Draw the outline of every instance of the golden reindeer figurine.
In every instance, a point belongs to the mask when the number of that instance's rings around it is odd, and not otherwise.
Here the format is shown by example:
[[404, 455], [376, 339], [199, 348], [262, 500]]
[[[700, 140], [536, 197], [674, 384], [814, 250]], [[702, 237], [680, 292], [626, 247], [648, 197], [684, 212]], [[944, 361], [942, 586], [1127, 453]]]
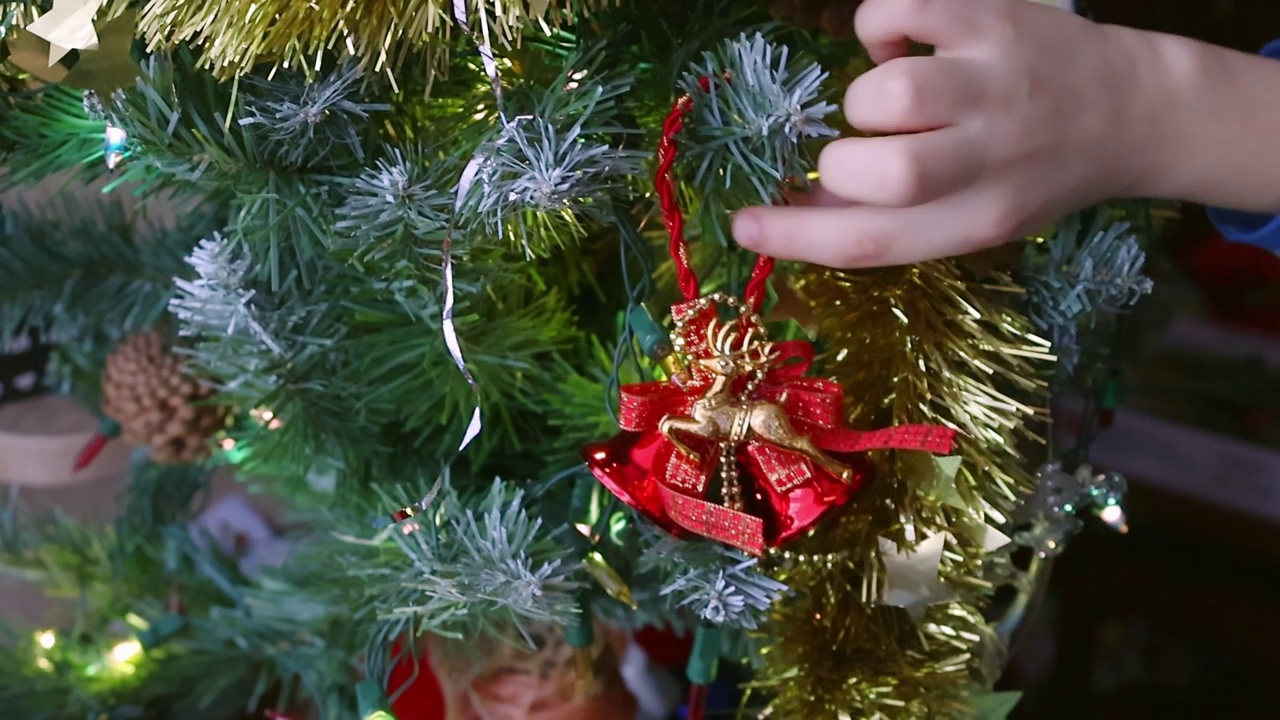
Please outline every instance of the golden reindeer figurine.
[[659, 422], [659, 430], [676, 448], [697, 461], [700, 456], [676, 436], [682, 433], [717, 443], [734, 445], [754, 439], [802, 454], [844, 482], [850, 482], [852, 469], [827, 455], [808, 437], [796, 431], [782, 407], [775, 403], [749, 398], [757, 383], [751, 383], [742, 398], [734, 397], [733, 382], [749, 373], [760, 379], [773, 359], [771, 342], [751, 343], [754, 329], [750, 328], [741, 342], [734, 328], [738, 321], [733, 319], [718, 331], [714, 322], [708, 329], [708, 340], [715, 356], [696, 361], [715, 375], [712, 384], [692, 406], [688, 417], [666, 416]]

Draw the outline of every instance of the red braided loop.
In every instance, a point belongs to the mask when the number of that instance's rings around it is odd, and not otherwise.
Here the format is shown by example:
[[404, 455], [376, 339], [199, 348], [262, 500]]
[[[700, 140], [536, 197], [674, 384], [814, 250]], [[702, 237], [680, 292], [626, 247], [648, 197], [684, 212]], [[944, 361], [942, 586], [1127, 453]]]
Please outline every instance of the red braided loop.
[[[687, 94], [677, 99], [663, 126], [663, 132], [657, 152], [658, 166], [655, 178], [655, 187], [661, 206], [663, 219], [669, 233], [669, 252], [676, 266], [678, 286], [687, 301], [700, 297], [699, 282], [690, 265], [688, 245], [683, 232], [684, 220], [671, 170], [678, 150], [674, 138], [683, 128], [685, 117], [693, 106], [693, 97]], [[762, 255], [757, 258], [745, 287], [744, 300], [754, 311], [759, 312], [763, 304], [767, 290], [767, 283], [774, 266], [773, 258]], [[705, 77], [698, 81], [704, 93], [710, 90], [710, 79]]]
[[771, 256], [759, 255], [754, 264], [744, 290], [744, 299], [747, 305], [759, 314], [763, 305], [767, 292], [768, 280], [774, 268], [775, 261]]

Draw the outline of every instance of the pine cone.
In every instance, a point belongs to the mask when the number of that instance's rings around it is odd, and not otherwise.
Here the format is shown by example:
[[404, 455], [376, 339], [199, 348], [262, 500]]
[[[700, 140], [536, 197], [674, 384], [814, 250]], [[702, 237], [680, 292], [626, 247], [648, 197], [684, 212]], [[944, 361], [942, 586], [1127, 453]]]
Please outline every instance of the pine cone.
[[845, 38], [852, 36], [854, 28], [853, 19], [861, 0], [772, 0], [771, 9], [775, 17], [803, 29], [810, 30], [819, 29], [832, 37]]
[[224, 408], [199, 403], [211, 395], [210, 389], [184, 374], [184, 361], [166, 348], [158, 333], [149, 331], [134, 334], [124, 340], [108, 357], [102, 378], [103, 412], [120, 424], [122, 437], [126, 442], [147, 447], [153, 460], [160, 463], [175, 464], [194, 462], [209, 457], [209, 438], [225, 425], [226, 415]]

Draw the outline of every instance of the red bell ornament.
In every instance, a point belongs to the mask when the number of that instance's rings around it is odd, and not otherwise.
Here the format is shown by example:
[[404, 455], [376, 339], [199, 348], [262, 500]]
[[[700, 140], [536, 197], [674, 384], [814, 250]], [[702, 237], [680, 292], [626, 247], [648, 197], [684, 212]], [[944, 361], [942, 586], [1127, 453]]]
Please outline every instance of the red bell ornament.
[[[584, 456], [594, 475], [618, 497], [669, 532], [705, 536], [757, 555], [808, 531], [830, 511], [848, 501], [871, 470], [861, 453], [876, 449], [900, 449], [944, 453], [950, 450], [954, 432], [937, 426], [907, 426], [863, 433], [842, 426], [843, 395], [838, 383], [806, 375], [814, 358], [811, 344], [801, 341], [769, 343], [759, 316], [747, 305], [719, 293], [674, 306], [675, 329], [671, 342], [687, 365], [681, 379], [623, 386], [619, 419], [622, 432], [610, 441], [589, 446]], [[738, 317], [722, 322], [717, 311], [721, 305], [739, 309]]]
[[865, 433], [842, 426], [843, 389], [833, 381], [807, 376], [813, 360], [813, 347], [804, 341], [771, 342], [759, 313], [775, 261], [759, 255], [741, 299], [722, 293], [703, 296], [691, 267], [672, 171], [676, 150], [675, 139], [694, 100], [687, 94], [677, 100], [663, 127], [655, 182], [680, 290], [686, 300], [672, 307], [671, 357], [677, 367], [667, 381], [626, 385], [621, 390], [619, 421], [621, 433], [611, 440], [587, 446], [583, 455], [594, 476], [620, 499], [671, 533], [701, 535], [758, 555], [808, 531], [831, 510], [847, 502], [867, 477], [871, 467], [861, 454], [878, 448], [944, 453], [950, 452], [955, 431], [937, 426], [904, 426]]

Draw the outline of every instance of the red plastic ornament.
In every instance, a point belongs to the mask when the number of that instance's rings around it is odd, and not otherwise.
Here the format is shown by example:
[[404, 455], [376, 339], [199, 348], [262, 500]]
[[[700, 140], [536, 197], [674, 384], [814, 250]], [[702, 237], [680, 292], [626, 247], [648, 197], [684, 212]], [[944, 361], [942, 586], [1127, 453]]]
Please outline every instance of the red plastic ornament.
[[683, 667], [689, 659], [693, 645], [693, 634], [687, 632], [682, 634], [665, 627], [646, 626], [635, 631], [633, 638], [653, 663], [660, 666], [670, 668]]
[[441, 684], [429, 662], [426, 651], [420, 652], [415, 659], [398, 640], [391, 650], [392, 656], [398, 658], [392, 668], [388, 678], [387, 694], [391, 699], [391, 709], [397, 720], [437, 720], [446, 717], [445, 700]]

